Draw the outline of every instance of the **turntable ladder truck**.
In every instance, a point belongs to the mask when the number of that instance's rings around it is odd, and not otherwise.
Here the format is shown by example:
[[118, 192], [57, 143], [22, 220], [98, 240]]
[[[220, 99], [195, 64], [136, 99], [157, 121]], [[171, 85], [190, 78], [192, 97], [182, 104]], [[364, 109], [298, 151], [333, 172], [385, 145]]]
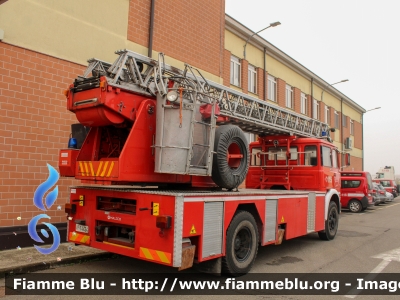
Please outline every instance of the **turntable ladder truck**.
[[[78, 76], [65, 92], [68, 110], [75, 114], [82, 128], [90, 129], [79, 149], [70, 148], [60, 150], [59, 161], [60, 175], [78, 178], [83, 185], [70, 187], [70, 201], [65, 205], [68, 227], [68, 241], [135, 258], [170, 266], [181, 270], [191, 267], [194, 263], [213, 271], [238, 275], [247, 273], [254, 263], [259, 245], [279, 244], [286, 240], [316, 232], [325, 240], [332, 240], [336, 234], [340, 209], [339, 169], [335, 163], [325, 167], [321, 159], [333, 161], [337, 148], [330, 142], [328, 125], [205, 79], [198, 70], [188, 65], [182, 70], [166, 65], [163, 53], [155, 60], [127, 50], [118, 50], [118, 59], [112, 64], [92, 58], [83, 76]], [[252, 154], [243, 131], [259, 135], [258, 142], [252, 144]], [[253, 188], [237, 189], [244, 179]]]

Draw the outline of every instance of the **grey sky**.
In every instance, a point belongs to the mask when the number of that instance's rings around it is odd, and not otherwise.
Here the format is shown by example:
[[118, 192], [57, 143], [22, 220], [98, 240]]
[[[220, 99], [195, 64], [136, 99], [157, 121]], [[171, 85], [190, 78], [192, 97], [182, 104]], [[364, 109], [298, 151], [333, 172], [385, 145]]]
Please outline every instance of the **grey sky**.
[[396, 173], [400, 174], [400, 137], [398, 131], [400, 120], [400, 103], [397, 99], [399, 91], [398, 83], [400, 71], [400, 44], [399, 40], [400, 18], [400, 1], [390, 0], [373, 1], [369, 0], [244, 0], [226, 0], [226, 13], [253, 31], [258, 31], [272, 22], [281, 21], [282, 25], [262, 31], [261, 36], [329, 83], [337, 82], [343, 79], [349, 79], [349, 81], [335, 85], [336, 88], [367, 110], [381, 105], [381, 109], [368, 112], [364, 115], [364, 128], [365, 170], [374, 175], [379, 168], [388, 165], [394, 165]]

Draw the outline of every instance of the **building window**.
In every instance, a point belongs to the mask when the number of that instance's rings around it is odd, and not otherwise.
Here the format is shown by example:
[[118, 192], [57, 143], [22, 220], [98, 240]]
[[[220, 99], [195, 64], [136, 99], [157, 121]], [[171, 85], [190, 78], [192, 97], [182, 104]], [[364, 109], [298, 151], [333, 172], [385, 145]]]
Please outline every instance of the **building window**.
[[257, 93], [257, 74], [256, 70], [254, 66], [249, 65], [248, 68], [248, 91], [252, 93]]
[[291, 86], [287, 85], [286, 86], [286, 107], [291, 108], [293, 108], [293, 90]]
[[342, 115], [342, 127], [347, 128], [347, 116], [343, 114]]
[[230, 75], [230, 83], [233, 85], [240, 87], [240, 70], [241, 66], [239, 58], [232, 56], [231, 56]]
[[325, 106], [325, 124], [326, 122], [329, 126], [330, 124], [330, 108], [327, 106]]
[[354, 135], [354, 124], [353, 120], [350, 119], [350, 134], [353, 135]]
[[277, 86], [276, 82], [276, 78], [272, 76], [268, 75], [268, 99], [276, 102], [276, 86]]
[[314, 99], [313, 102], [313, 118], [318, 120], [320, 119], [319, 112], [319, 103], [318, 101]]
[[334, 124], [334, 128], [339, 129], [339, 115], [337, 111], [334, 111], [334, 119], [335, 117]]
[[307, 114], [307, 98], [305, 94], [303, 93], [301, 93], [300, 113], [301, 112], [303, 114]]

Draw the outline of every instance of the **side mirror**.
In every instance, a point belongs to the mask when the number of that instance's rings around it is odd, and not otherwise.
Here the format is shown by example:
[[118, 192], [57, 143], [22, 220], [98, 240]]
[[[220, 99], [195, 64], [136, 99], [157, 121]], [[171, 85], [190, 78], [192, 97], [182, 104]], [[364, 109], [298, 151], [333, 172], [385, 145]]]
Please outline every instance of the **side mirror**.
[[345, 160], [344, 163], [345, 161], [344, 167], [346, 167], [350, 166], [350, 153], [345, 153], [344, 160]]

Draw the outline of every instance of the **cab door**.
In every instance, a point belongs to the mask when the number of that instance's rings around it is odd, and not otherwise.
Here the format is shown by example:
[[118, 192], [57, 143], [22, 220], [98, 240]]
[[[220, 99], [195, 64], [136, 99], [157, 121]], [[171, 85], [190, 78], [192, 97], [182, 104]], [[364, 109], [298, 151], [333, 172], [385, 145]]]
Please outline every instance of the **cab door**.
[[[323, 172], [323, 181], [325, 186], [327, 190], [329, 189], [336, 188], [334, 187], [339, 185], [338, 184], [336, 177], [338, 172], [337, 157], [336, 151], [327, 146], [323, 145], [321, 145], [321, 164]], [[335, 153], [336, 154], [332, 154], [332, 149]], [[333, 157], [335, 157], [334, 161]]]
[[332, 180], [333, 184], [333, 188], [337, 190], [338, 191], [340, 191], [341, 186], [340, 177], [340, 167], [338, 159], [339, 159], [339, 155], [337, 150], [335, 149], [331, 149], [332, 153], [332, 172], [334, 173], [333, 176]]

